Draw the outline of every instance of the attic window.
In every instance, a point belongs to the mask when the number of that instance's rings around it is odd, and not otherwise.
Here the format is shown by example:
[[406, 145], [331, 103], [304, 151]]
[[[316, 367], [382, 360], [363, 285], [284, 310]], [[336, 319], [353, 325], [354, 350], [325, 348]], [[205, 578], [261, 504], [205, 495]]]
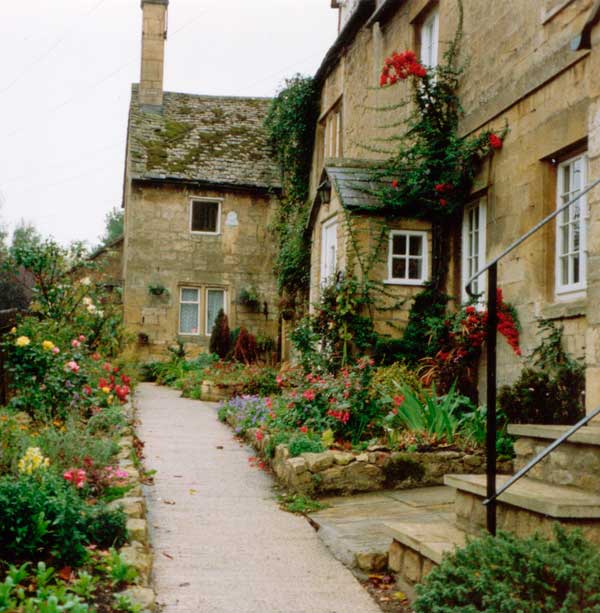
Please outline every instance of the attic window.
[[220, 216], [221, 202], [216, 200], [193, 200], [191, 203], [191, 232], [195, 233], [210, 234], [220, 234]]

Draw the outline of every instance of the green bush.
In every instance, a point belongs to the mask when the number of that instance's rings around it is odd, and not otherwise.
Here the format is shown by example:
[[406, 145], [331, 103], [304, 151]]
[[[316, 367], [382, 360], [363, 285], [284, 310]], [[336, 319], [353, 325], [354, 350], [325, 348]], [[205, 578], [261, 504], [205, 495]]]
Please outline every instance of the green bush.
[[115, 538], [123, 543], [124, 515], [87, 506], [74, 487], [58, 476], [50, 473], [35, 476], [5, 477], [0, 480], [0, 549], [4, 561], [9, 562], [51, 557], [61, 564], [80, 564], [85, 558], [87, 553], [84, 547], [98, 537], [105, 543], [109, 540], [108, 529], [112, 526], [116, 531]]
[[289, 452], [292, 457], [296, 457], [304, 453], [319, 453], [325, 451], [325, 447], [321, 441], [304, 434], [297, 434], [290, 439], [289, 444]]
[[397, 362], [391, 365], [377, 368], [374, 372], [370, 387], [370, 390], [373, 395], [379, 396], [384, 395], [393, 396], [398, 393], [398, 384], [408, 387], [420, 393], [422, 387], [418, 376], [414, 368], [402, 362]]
[[97, 506], [92, 508], [87, 517], [86, 534], [89, 541], [97, 545], [102, 549], [107, 549], [111, 547], [120, 547], [125, 544], [127, 537], [127, 531], [126, 527], [127, 517], [121, 509], [110, 510], [103, 506]]
[[229, 353], [230, 349], [230, 331], [228, 323], [228, 318], [223, 309], [220, 309], [218, 313], [213, 327], [211, 333], [209, 345], [210, 351], [213, 354], [217, 354], [221, 359], [225, 359]]
[[499, 392], [498, 403], [511, 423], [560, 424], [574, 424], [585, 415], [585, 370], [583, 365], [568, 354], [562, 347], [562, 328], [555, 326], [552, 322], [542, 321], [539, 325], [542, 338], [540, 345], [533, 351], [532, 358], [535, 368], [530, 367], [523, 370], [518, 380], [511, 386], [504, 386]]
[[496, 538], [489, 536], [471, 541], [467, 546], [444, 558], [440, 566], [432, 571], [421, 586], [417, 586], [418, 597], [413, 604], [415, 613], [598, 613], [600, 609], [600, 552], [577, 531], [567, 533], [559, 527], [555, 527], [555, 540], [549, 541], [539, 536], [522, 539], [503, 532]]

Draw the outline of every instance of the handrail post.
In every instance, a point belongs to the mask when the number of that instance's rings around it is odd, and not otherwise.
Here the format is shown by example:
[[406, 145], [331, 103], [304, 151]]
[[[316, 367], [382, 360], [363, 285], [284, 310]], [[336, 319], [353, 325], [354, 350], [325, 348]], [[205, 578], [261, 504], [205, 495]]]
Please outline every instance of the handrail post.
[[[497, 286], [497, 262], [488, 269], [488, 295], [487, 340], [486, 344], [487, 352], [487, 388], [486, 441], [487, 489], [487, 498], [492, 500], [496, 491], [496, 440], [497, 436], [496, 401], [496, 362], [498, 313]], [[496, 535], [496, 502], [495, 497], [487, 506], [487, 531], [494, 536]]]

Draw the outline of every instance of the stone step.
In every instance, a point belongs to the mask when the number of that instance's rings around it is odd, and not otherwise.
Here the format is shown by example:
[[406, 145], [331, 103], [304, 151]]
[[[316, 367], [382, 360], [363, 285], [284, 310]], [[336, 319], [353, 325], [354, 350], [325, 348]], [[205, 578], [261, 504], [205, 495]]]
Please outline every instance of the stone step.
[[[549, 455], [533, 467], [527, 477], [555, 485], [562, 486], [568, 485], [593, 492], [600, 492], [600, 426], [595, 425], [582, 428]], [[514, 463], [515, 471], [519, 470], [546, 448], [554, 440], [568, 430], [569, 426], [511, 424], [508, 429], [509, 433], [519, 437], [515, 444], [516, 457]]]
[[[564, 425], [549, 425], [527, 424], [509, 424], [508, 429], [509, 434], [520, 437], [544, 439], [550, 441], [555, 440], [569, 429], [572, 426]], [[576, 443], [600, 447], [600, 424], [595, 423], [581, 428], [569, 438], [567, 442], [572, 443]]]
[[436, 513], [424, 513], [417, 519], [402, 521], [389, 521], [383, 525], [393, 540], [389, 548], [388, 565], [391, 570], [397, 573], [399, 587], [410, 596], [414, 596], [414, 586], [422, 581], [433, 568], [440, 564], [445, 553], [451, 553], [457, 548], [465, 546], [467, 536], [466, 532], [457, 527], [454, 522], [454, 517], [451, 513], [444, 517]]
[[[577, 488], [544, 483], [524, 476], [499, 497], [498, 501], [558, 519], [563, 518], [570, 519], [577, 518], [600, 519], [600, 496]], [[444, 479], [445, 484], [458, 490], [474, 494], [482, 499], [486, 497], [486, 475], [446, 475]], [[504, 475], [497, 475], [497, 487], [500, 488], [511, 477]]]

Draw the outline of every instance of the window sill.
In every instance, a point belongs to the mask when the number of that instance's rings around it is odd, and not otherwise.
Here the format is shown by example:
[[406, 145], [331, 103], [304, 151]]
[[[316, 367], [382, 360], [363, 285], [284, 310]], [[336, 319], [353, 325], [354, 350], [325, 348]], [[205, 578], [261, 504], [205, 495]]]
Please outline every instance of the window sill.
[[557, 320], [582, 317], [586, 315], [587, 301], [585, 297], [578, 293], [571, 300], [567, 300], [568, 296], [562, 295], [564, 301], [546, 305], [541, 308], [539, 314], [542, 319], [551, 320]]
[[403, 280], [397, 279], [387, 279], [382, 282], [386, 285], [410, 286], [424, 286], [427, 282], [427, 280], [409, 280], [401, 279]]
[[209, 232], [191, 231], [190, 233], [192, 237], [197, 236], [212, 236], [216, 237], [221, 235], [221, 232]]

